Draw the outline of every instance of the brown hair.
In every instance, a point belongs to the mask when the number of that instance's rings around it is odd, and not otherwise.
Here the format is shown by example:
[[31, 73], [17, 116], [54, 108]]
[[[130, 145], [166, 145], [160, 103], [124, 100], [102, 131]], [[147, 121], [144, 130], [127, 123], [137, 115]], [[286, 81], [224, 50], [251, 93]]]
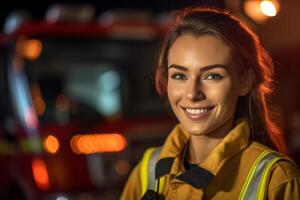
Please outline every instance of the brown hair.
[[242, 117], [248, 119], [251, 131], [252, 139], [268, 145], [270, 140], [281, 153], [287, 153], [287, 149], [285, 145], [281, 130], [277, 124], [273, 121], [274, 117], [267, 105], [266, 101], [268, 96], [273, 90], [273, 84], [274, 66], [271, 58], [268, 52], [259, 39], [257, 35], [239, 20], [233, 16], [227, 11], [219, 9], [203, 7], [190, 7], [176, 13], [176, 19], [173, 25], [167, 33], [160, 52], [156, 74], [156, 89], [160, 95], [165, 95], [166, 91], [168, 76], [167, 61], [169, 50], [177, 38], [185, 34], [192, 34], [198, 37], [199, 36], [208, 34], [213, 35], [221, 39], [232, 48], [237, 59], [238, 72], [241, 74], [250, 69], [254, 72], [254, 83], [249, 93], [245, 96], [239, 98], [236, 110], [235, 117], [238, 118]]

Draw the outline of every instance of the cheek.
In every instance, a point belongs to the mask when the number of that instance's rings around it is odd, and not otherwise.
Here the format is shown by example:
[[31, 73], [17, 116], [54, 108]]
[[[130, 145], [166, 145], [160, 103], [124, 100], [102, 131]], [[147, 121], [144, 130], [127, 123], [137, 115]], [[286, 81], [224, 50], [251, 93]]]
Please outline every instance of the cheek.
[[225, 83], [227, 84], [223, 84], [216, 87], [212, 87], [207, 89], [207, 96], [209, 96], [211, 100], [218, 104], [220, 104], [224, 106], [229, 106], [231, 110], [235, 105], [239, 95], [238, 90], [236, 86], [229, 82]]
[[167, 85], [167, 92], [168, 98], [171, 104], [174, 103], [179, 100], [182, 95], [182, 89], [175, 84], [171, 82], [170, 84], [170, 81]]

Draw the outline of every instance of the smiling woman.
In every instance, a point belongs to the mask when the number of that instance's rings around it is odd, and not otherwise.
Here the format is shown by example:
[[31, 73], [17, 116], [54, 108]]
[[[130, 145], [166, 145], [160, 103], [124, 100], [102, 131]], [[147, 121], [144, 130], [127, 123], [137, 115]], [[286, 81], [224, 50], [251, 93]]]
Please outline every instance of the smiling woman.
[[146, 151], [141, 161], [134, 169], [125, 187], [121, 199], [204, 199], [299, 199], [300, 185], [300, 172], [292, 160], [264, 145], [268, 145], [285, 154], [286, 148], [279, 127], [274, 123], [266, 102], [268, 94], [272, 92], [272, 86], [273, 66], [271, 58], [257, 36], [237, 19], [226, 11], [200, 7], [185, 9], [177, 13], [176, 21], [169, 31], [163, 44], [156, 74], [156, 84], [158, 92], [162, 95], [166, 95], [179, 123], [173, 130], [161, 148], [150, 149]]
[[[205, 135], [210, 134], [209, 137], [214, 137], [223, 138], [232, 127], [234, 120], [234, 113], [238, 98], [243, 91], [241, 81], [246, 79], [239, 77], [236, 69], [233, 65], [233, 58], [231, 48], [214, 36], [203, 36], [198, 38], [192, 35], [188, 34], [177, 39], [170, 49], [169, 53], [168, 62], [169, 66], [168, 71], [169, 76], [168, 79], [167, 92], [169, 100], [173, 110], [185, 129], [193, 135]], [[175, 66], [186, 66], [180, 68]], [[221, 125], [223, 128], [218, 129]], [[250, 89], [250, 85], [247, 87]]]
[[[234, 122], [234, 114], [238, 99], [238, 97], [246, 95], [252, 86], [252, 80], [247, 80], [253, 77], [246, 74], [239, 76], [233, 61], [233, 54], [231, 48], [221, 40], [214, 36], [207, 36], [197, 37], [191, 34], [187, 34], [178, 38], [169, 50], [168, 65], [169, 63], [168, 74], [167, 94], [172, 108], [185, 130], [191, 134], [191, 138], [189, 147], [190, 151], [188, 160], [193, 163], [201, 163], [209, 153], [227, 134], [232, 129]], [[201, 152], [197, 152], [200, 146], [204, 147]]]

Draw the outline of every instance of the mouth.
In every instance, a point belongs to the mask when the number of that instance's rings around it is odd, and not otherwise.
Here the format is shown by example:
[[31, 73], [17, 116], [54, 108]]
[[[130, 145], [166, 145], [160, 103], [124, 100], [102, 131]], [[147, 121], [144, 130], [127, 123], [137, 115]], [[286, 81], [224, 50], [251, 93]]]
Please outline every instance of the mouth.
[[210, 106], [212, 107], [195, 108], [184, 108], [183, 106], [182, 110], [183, 109], [185, 113], [188, 118], [195, 121], [196, 120], [200, 120], [206, 117], [210, 114], [212, 110], [215, 106]]

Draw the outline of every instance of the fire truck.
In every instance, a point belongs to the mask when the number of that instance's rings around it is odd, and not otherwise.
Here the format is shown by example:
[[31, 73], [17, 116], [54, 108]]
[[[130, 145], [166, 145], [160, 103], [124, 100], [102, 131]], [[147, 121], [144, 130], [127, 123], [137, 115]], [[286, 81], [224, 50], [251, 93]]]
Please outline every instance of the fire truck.
[[164, 139], [176, 122], [170, 113], [168, 104], [155, 93], [153, 73], [155, 69], [155, 61], [160, 39], [167, 26], [168, 18], [162, 18], [148, 11], [134, 10], [118, 10], [103, 12], [96, 17], [95, 8], [90, 5], [60, 5], [51, 6], [43, 19], [30, 19], [28, 12], [14, 12], [7, 17], [1, 38], [0, 76], [1, 86], [0, 161], [0, 199], [24, 199], [28, 200], [45, 199], [70, 200], [117, 199], [132, 167], [136, 164], [147, 147], [161, 145]]

